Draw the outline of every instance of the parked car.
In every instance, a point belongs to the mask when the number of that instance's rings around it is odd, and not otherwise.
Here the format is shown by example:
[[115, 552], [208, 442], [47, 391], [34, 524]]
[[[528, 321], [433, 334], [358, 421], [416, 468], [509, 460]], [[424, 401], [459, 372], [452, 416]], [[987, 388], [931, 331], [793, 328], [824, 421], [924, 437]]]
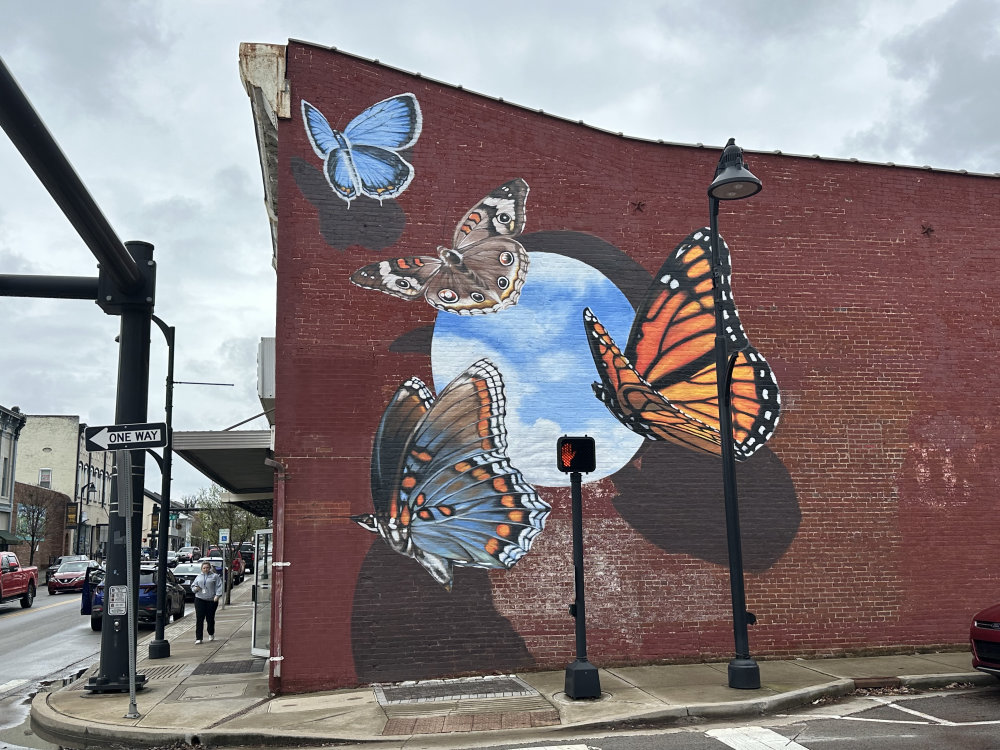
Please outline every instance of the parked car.
[[193, 601], [194, 595], [191, 589], [191, 584], [201, 571], [201, 562], [194, 563], [182, 563], [177, 565], [173, 572], [178, 583], [184, 590], [186, 600]]
[[175, 568], [178, 564], [178, 553], [172, 550], [168, 550], [166, 554], [168, 567]]
[[22, 609], [31, 607], [37, 590], [38, 580], [38, 569], [34, 566], [22, 566], [14, 552], [4, 551], [0, 553], [0, 603], [19, 599]]
[[255, 550], [253, 544], [249, 542], [245, 542], [240, 546], [239, 553], [243, 560], [246, 568], [252, 570], [254, 565]]
[[979, 612], [974, 616], [970, 631], [970, 643], [972, 651], [972, 664], [974, 668], [1000, 678], [1000, 603]]
[[196, 561], [200, 559], [202, 555], [200, 548], [193, 546], [185, 546], [177, 550], [177, 559], [179, 563]]
[[84, 581], [89, 569], [98, 565], [95, 561], [87, 559], [63, 563], [47, 582], [47, 590], [50, 595], [65, 592], [79, 592], [83, 590]]
[[[241, 557], [236, 555], [232, 561], [231, 566], [232, 573], [231, 576], [232, 586], [237, 585], [243, 581], [245, 576], [245, 566]], [[199, 560], [199, 563], [210, 562], [218, 574], [222, 575], [224, 561], [222, 557], [204, 557]]]
[[68, 562], [87, 560], [89, 555], [81, 554], [75, 554], [73, 555], [65, 555], [57, 557], [45, 571], [44, 579], [47, 586], [52, 575], [54, 575], [61, 565]]
[[[156, 595], [156, 566], [145, 564], [140, 567], [139, 578], [138, 605], [136, 619], [138, 623], [155, 624], [157, 600]], [[183, 617], [186, 613], [185, 594], [171, 571], [166, 570], [166, 596], [167, 600], [165, 609], [166, 619]], [[101, 631], [103, 622], [105, 584], [102, 580], [95, 589], [91, 606], [91, 626], [93, 631]]]
[[224, 557], [223, 550], [219, 547], [215, 546], [211, 546], [206, 550], [205, 556], [210, 557]]

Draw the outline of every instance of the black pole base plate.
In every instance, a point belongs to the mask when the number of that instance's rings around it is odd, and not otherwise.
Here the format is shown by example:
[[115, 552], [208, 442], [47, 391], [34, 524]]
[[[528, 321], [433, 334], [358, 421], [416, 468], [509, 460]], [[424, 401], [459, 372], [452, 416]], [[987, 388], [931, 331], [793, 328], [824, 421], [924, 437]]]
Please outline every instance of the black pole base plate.
[[759, 689], [761, 686], [759, 665], [751, 658], [735, 658], [728, 664], [728, 681], [729, 687], [737, 689]]
[[592, 699], [601, 697], [601, 691], [598, 668], [585, 660], [578, 659], [567, 666], [565, 676], [565, 694], [571, 699]]
[[148, 656], [149, 659], [153, 659], [170, 658], [170, 644], [168, 640], [164, 639], [155, 639], [149, 643]]
[[[97, 676], [90, 678], [84, 686], [84, 689], [94, 693], [115, 693], [130, 692], [130, 682], [127, 676], [115, 679], [104, 678]], [[135, 679], [136, 690], [144, 688], [146, 684], [146, 676], [143, 674], [136, 674]]]

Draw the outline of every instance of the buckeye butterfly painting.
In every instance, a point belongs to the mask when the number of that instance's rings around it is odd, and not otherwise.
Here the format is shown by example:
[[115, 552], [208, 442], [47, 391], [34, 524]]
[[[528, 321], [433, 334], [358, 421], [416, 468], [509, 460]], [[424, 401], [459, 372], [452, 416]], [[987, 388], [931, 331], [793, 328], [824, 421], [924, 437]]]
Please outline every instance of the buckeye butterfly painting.
[[334, 194], [348, 203], [363, 195], [379, 201], [397, 197], [408, 187], [414, 176], [414, 167], [398, 153], [412, 147], [419, 137], [422, 127], [422, 116], [418, 101], [412, 93], [406, 93], [385, 99], [367, 108], [351, 120], [342, 132], [334, 129], [320, 110], [305, 100], [301, 101], [302, 118], [312, 149], [323, 161], [323, 173]]
[[394, 258], [366, 265], [352, 274], [350, 280], [356, 285], [407, 300], [422, 298], [436, 309], [461, 315], [473, 315], [499, 312], [516, 304], [525, 281], [529, 263], [528, 253], [516, 238], [524, 230], [526, 219], [526, 203], [529, 187], [523, 179], [517, 178], [497, 187], [470, 209], [459, 222], [454, 232], [451, 248], [439, 247], [437, 257], [426, 255]]
[[374, 438], [371, 465], [371, 490], [374, 512], [351, 517], [360, 526], [379, 535], [391, 549], [418, 562], [439, 583], [451, 590], [454, 565], [490, 569], [510, 569], [529, 551], [536, 537], [542, 532], [551, 509], [507, 457], [506, 408], [503, 379], [498, 369], [487, 359], [481, 359], [466, 368], [435, 397], [419, 378], [412, 377], [400, 386], [388, 404]]
[[[591, 308], [585, 308], [583, 315], [587, 339], [602, 382], [592, 384], [595, 394], [624, 426], [651, 440], [665, 440], [696, 451], [720, 454], [721, 448], [715, 357], [715, 319], [709, 229], [703, 228], [691, 233], [665, 260], [636, 313], [623, 354]], [[731, 268], [728, 246], [720, 239], [721, 283], [729, 351], [736, 355], [732, 378], [731, 403], [736, 460], [747, 460], [772, 436], [780, 416], [780, 396], [775, 376], [764, 357], [749, 343], [733, 301], [730, 283]]]

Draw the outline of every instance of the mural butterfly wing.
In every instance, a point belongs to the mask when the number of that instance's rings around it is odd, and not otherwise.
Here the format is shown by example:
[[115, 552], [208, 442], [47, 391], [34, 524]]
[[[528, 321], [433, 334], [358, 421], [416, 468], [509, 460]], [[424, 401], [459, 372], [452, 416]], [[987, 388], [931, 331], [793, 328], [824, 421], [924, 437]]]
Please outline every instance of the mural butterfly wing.
[[343, 131], [353, 148], [361, 145], [378, 147], [385, 150], [398, 151], [412, 147], [419, 137], [422, 127], [422, 116], [418, 101], [412, 93], [406, 93], [385, 99], [369, 107], [353, 119]]
[[669, 441], [688, 448], [709, 452], [719, 452], [719, 429], [686, 414], [667, 400], [642, 378], [617, 346], [609, 334], [591, 310], [587, 307], [584, 311], [584, 323], [590, 347], [602, 381], [593, 385], [595, 394], [623, 424], [648, 439]]
[[525, 180], [517, 178], [495, 189], [467, 212], [456, 228], [452, 248], [439, 248], [439, 258], [424, 256], [401, 258], [366, 265], [352, 274], [350, 281], [365, 288], [374, 289], [405, 299], [414, 299], [422, 294], [430, 305], [440, 310], [463, 315], [482, 314], [496, 312], [516, 304], [526, 278], [529, 262], [528, 252], [514, 237], [524, 229], [526, 219], [525, 204], [529, 189]]
[[469, 210], [458, 224], [453, 237], [453, 248], [459, 250], [491, 237], [511, 237], [522, 233], [526, 223], [526, 201], [529, 191], [529, 185], [522, 178], [516, 178], [498, 187]]
[[[451, 589], [454, 565], [487, 568], [510, 568], [529, 551], [535, 538], [542, 531], [551, 509], [506, 457], [505, 401], [502, 378], [493, 364], [483, 358], [469, 367], [447, 386], [423, 414], [430, 393], [415, 378], [397, 392], [380, 425], [373, 457], [373, 498], [377, 495], [375, 515], [354, 517], [358, 524], [378, 532], [394, 550], [417, 560], [440, 583]], [[385, 469], [395, 464], [389, 457], [399, 457], [394, 482], [384, 484]], [[401, 440], [412, 421], [413, 431]]]
[[368, 264], [354, 272], [350, 278], [351, 282], [361, 287], [380, 291], [406, 300], [415, 299], [424, 295], [427, 284], [442, 267], [442, 261], [436, 258], [420, 256], [397, 258]]
[[305, 100], [301, 100], [301, 104], [303, 121], [305, 125], [308, 138], [315, 153], [321, 158], [325, 159], [329, 153], [339, 148], [344, 148], [346, 144], [343, 138], [339, 138], [329, 123], [319, 110]]
[[371, 482], [373, 502], [377, 515], [388, 517], [398, 515], [398, 510], [391, 507], [400, 468], [402, 447], [413, 432], [417, 424], [430, 409], [434, 401], [434, 396], [420, 379], [415, 377], [409, 379], [397, 390], [384, 412], [374, 439], [371, 466]]
[[[714, 346], [715, 338], [714, 302], [708, 229], [701, 229], [691, 233], [664, 262], [637, 313], [624, 354], [611, 354], [603, 335], [613, 345], [605, 331], [597, 332], [592, 324], [585, 321], [592, 352], [604, 382], [598, 395], [628, 427], [653, 439], [666, 439], [718, 454], [720, 445]], [[742, 461], [754, 453], [772, 435], [780, 414], [780, 398], [775, 377], [765, 359], [748, 341], [733, 300], [730, 284], [731, 268], [728, 247], [721, 242], [722, 288], [729, 353], [735, 353], [731, 403], [736, 457]], [[617, 375], [625, 365], [638, 379], [642, 388], [628, 384], [624, 393], [618, 383], [628, 382], [632, 376]], [[684, 417], [686, 428], [676, 427], [677, 416], [663, 417], [662, 402]], [[620, 405], [617, 412], [610, 406], [609, 399]], [[689, 440], [693, 431], [699, 435], [696, 441]]]
[[415, 169], [396, 152], [411, 147], [417, 140], [422, 128], [422, 118], [418, 102], [413, 94], [401, 94], [374, 104], [352, 120], [342, 133], [335, 130], [318, 109], [305, 100], [301, 101], [303, 121], [313, 150], [324, 160], [324, 174], [335, 194], [349, 202], [361, 194], [379, 200], [396, 197], [403, 192], [413, 179]]

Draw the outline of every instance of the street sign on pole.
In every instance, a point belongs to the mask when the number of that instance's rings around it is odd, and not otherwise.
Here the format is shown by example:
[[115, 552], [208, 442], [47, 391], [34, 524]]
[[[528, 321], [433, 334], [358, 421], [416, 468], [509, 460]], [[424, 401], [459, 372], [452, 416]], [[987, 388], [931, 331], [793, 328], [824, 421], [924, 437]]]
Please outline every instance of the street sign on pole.
[[229, 527], [224, 529], [219, 529], [219, 544], [224, 545], [229, 543], [230, 531]]
[[167, 431], [165, 423], [146, 423], [144, 424], [129, 424], [89, 427], [85, 428], [86, 448], [87, 452], [93, 452], [113, 450], [136, 450], [166, 446]]

